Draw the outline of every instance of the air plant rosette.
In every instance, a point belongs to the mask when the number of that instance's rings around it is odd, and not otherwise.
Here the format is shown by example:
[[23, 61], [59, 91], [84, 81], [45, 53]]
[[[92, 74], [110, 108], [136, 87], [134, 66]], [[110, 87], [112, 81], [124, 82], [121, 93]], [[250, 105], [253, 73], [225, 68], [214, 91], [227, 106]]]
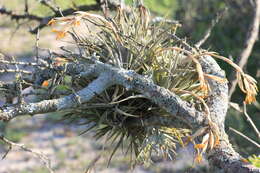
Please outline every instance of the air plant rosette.
[[[201, 162], [203, 153], [218, 146], [219, 142], [218, 128], [210, 118], [210, 112], [206, 100], [210, 92], [210, 88], [207, 79], [212, 79], [222, 83], [228, 82], [225, 78], [207, 74], [203, 72], [199, 59], [207, 55], [221, 59], [232, 65], [237, 71], [239, 82], [239, 86], [246, 95], [246, 103], [254, 102], [257, 91], [256, 82], [253, 78], [246, 74], [236, 65], [230, 60], [215, 53], [196, 49], [186, 50], [180, 42], [175, 40], [171, 35], [174, 34], [179, 24], [163, 22], [155, 23], [150, 22], [150, 18], [149, 11], [142, 5], [126, 10], [118, 6], [116, 13], [112, 18], [106, 18], [100, 15], [79, 11], [73, 16], [54, 18], [49, 23], [53, 28], [58, 25], [62, 24], [61, 30], [53, 29], [57, 39], [62, 39], [69, 34], [83, 53], [85, 57], [90, 57], [94, 54], [100, 61], [114, 66], [120, 68], [131, 70], [145, 77], [156, 84], [173, 92], [183, 100], [187, 101], [198, 110], [206, 112], [208, 122], [208, 126], [195, 129], [186, 121], [176, 116], [170, 114], [147, 99], [144, 95], [127, 89], [119, 85], [115, 85], [106, 90], [101, 94], [96, 95], [89, 103], [82, 104], [79, 108], [65, 115], [65, 118], [72, 119], [81, 119], [85, 120], [85, 124], [89, 124], [89, 128], [82, 132], [92, 131], [96, 139], [104, 138], [115, 146], [111, 154], [111, 158], [120, 146], [124, 146], [125, 151], [135, 154], [135, 159], [133, 163], [151, 163], [153, 154], [157, 154], [168, 159], [173, 159], [179, 146], [184, 146], [189, 142], [193, 142], [196, 153], [195, 162]], [[90, 79], [74, 80], [68, 86], [74, 90], [78, 90], [86, 86], [90, 81]], [[66, 60], [56, 63], [55, 66], [66, 65]], [[77, 61], [86, 61], [86, 59], [78, 57]]]

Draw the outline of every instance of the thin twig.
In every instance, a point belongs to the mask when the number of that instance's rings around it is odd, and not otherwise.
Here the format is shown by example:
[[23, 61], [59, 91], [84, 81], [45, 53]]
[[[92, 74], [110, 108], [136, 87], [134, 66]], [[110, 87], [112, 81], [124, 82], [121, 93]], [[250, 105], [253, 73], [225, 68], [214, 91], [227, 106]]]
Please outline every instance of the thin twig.
[[259, 139], [260, 139], [260, 135], [259, 131], [250, 117], [247, 112], [246, 105], [246, 103], [243, 103], [243, 112], [247, 119], [247, 120], [253, 128], [258, 138]]
[[24, 4], [25, 2], [24, 6], [25, 4], [25, 10], [24, 8], [25, 14], [28, 14], [28, 0], [25, 0]]
[[176, 35], [169, 32], [166, 33], [170, 36], [168, 37], [172, 37], [170, 38], [176, 41], [181, 44], [184, 48], [185, 49], [189, 51], [193, 51], [193, 47], [192, 47], [184, 40], [180, 38]]
[[15, 64], [19, 65], [30, 66], [38, 66], [38, 64], [37, 63], [25, 62], [21, 62], [13, 61], [1, 60], [0, 58], [0, 63], [3, 64], [15, 65]]
[[44, 5], [53, 11], [55, 14], [59, 14], [59, 10], [58, 7], [57, 7], [49, 1], [47, 0], [41, 0], [40, 3]]
[[260, 144], [259, 144], [250, 138], [246, 136], [240, 132], [230, 127], [229, 128], [229, 129], [239, 135], [247, 140], [259, 148], [260, 148]]
[[[30, 62], [14, 61], [9, 61], [0, 59], [0, 64], [11, 65], [20, 65], [29, 67], [36, 66], [37, 66], [37, 68], [47, 67], [47, 65], [45, 61], [41, 59], [38, 60], [42, 63], [40, 63], [38, 64], [34, 62]], [[0, 70], [1, 72], [5, 72], [2, 70]], [[28, 70], [26, 73], [29, 72]], [[11, 72], [13, 72], [12, 70]]]
[[201, 40], [196, 43], [195, 46], [196, 47], [198, 48], [202, 46], [201, 45], [205, 43], [210, 36], [212, 31], [215, 26], [223, 16], [227, 10], [228, 8], [223, 9], [225, 10], [219, 11], [216, 15], [216, 17], [212, 20], [210, 25], [208, 29], [206, 31], [204, 35]]
[[163, 23], [175, 24], [180, 25], [180, 22], [176, 20], [168, 19], [166, 19], [162, 17], [156, 17], [152, 19], [151, 23], [154, 24], [158, 23], [162, 23], [165, 22]]

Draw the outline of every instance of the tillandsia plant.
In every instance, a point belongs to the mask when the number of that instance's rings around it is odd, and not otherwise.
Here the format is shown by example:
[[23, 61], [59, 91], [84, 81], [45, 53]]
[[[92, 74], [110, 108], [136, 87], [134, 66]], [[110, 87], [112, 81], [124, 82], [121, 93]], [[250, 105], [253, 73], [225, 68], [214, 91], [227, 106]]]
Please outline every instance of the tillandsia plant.
[[[97, 59], [103, 63], [110, 64], [115, 67], [133, 71], [146, 77], [156, 84], [169, 90], [177, 95], [183, 100], [188, 102], [197, 109], [206, 112], [208, 126], [200, 128], [194, 133], [194, 130], [190, 124], [181, 119], [173, 118], [164, 110], [150, 101], [143, 95], [132, 91], [119, 85], [115, 85], [106, 90], [92, 99], [92, 105], [84, 108], [84, 106], [72, 114], [67, 115], [68, 118], [75, 117], [80, 117], [87, 120], [86, 123], [92, 124], [88, 130], [93, 130], [97, 139], [105, 136], [113, 142], [117, 142], [116, 146], [111, 156], [112, 157], [115, 151], [127, 140], [129, 141], [127, 148], [134, 152], [138, 161], [146, 162], [151, 160], [152, 152], [159, 153], [168, 158], [172, 158], [176, 151], [177, 146], [184, 146], [189, 142], [193, 142], [197, 152], [195, 160], [200, 163], [202, 157], [202, 153], [211, 150], [219, 144], [219, 131], [217, 127], [210, 117], [210, 112], [206, 102], [210, 89], [207, 79], [212, 79], [222, 83], [228, 82], [225, 78], [207, 74], [204, 73], [199, 61], [201, 57], [209, 55], [226, 61], [236, 68], [238, 75], [240, 88], [247, 94], [245, 102], [250, 103], [255, 100], [255, 96], [257, 92], [256, 82], [253, 78], [246, 74], [237, 66], [228, 59], [218, 55], [214, 52], [210, 52], [193, 48], [190, 50], [183, 49], [183, 41], [172, 38], [171, 35], [175, 33], [175, 29], [179, 24], [174, 24], [165, 22], [153, 23], [150, 20], [149, 12], [142, 4], [127, 12], [119, 6], [114, 17], [106, 18], [99, 15], [81, 11], [75, 12], [75, 16], [55, 18], [50, 21], [49, 25], [54, 26], [62, 23], [64, 25], [61, 30], [52, 29], [57, 35], [56, 39], [61, 39], [68, 34], [72, 36], [76, 44], [85, 57], [90, 57], [94, 54]], [[194, 139], [200, 136], [203, 136], [201, 143], [196, 144]], [[160, 120], [165, 123], [164, 125], [155, 123]], [[84, 58], [77, 60], [84, 61]]]
[[159, 154], [163, 157], [173, 160], [179, 147], [183, 147], [192, 142], [196, 153], [194, 160], [199, 163], [204, 153], [219, 167], [225, 167], [229, 156], [232, 155], [231, 160], [237, 159], [239, 164], [244, 164], [240, 162], [241, 158], [230, 146], [224, 130], [224, 122], [228, 103], [227, 90], [227, 81], [223, 72], [212, 57], [224, 60], [236, 69], [241, 90], [246, 94], [245, 103], [252, 103], [257, 93], [256, 81], [244, 72], [230, 60], [216, 53], [190, 46], [186, 42], [175, 35], [176, 30], [180, 25], [179, 23], [163, 21], [155, 22], [150, 18], [149, 11], [141, 4], [125, 10], [119, 5], [113, 17], [106, 13], [105, 17], [100, 15], [81, 11], [76, 12], [73, 16], [54, 18], [48, 22], [57, 39], [63, 39], [70, 36], [77, 51], [72, 51], [62, 47], [63, 53], [50, 52], [51, 56], [47, 62], [42, 61], [42, 65], [37, 66], [37, 73], [33, 77], [33, 84], [45, 91], [45, 100], [36, 103], [22, 104], [18, 107], [6, 107], [0, 113], [0, 119], [7, 121], [17, 116], [27, 114], [33, 115], [39, 113], [59, 111], [64, 111], [64, 119], [85, 121], [81, 124], [88, 124], [89, 128], [82, 133], [92, 131], [96, 139], [104, 138], [107, 142], [114, 143], [115, 147], [111, 154], [110, 161], [115, 152], [122, 146], [126, 151], [134, 154], [136, 158], [133, 163], [150, 163], [154, 155]]

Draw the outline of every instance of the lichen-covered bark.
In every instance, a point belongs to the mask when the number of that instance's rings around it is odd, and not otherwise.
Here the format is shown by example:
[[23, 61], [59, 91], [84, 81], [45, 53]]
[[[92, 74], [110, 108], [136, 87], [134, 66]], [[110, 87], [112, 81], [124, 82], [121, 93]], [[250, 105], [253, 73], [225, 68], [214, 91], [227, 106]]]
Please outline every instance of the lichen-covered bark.
[[88, 101], [92, 98], [97, 94], [99, 94], [105, 90], [108, 87], [114, 83], [110, 80], [110, 76], [111, 75], [107, 74], [106, 75], [102, 74], [85, 88], [75, 93], [58, 99], [46, 100], [35, 103], [23, 104], [18, 106], [2, 108], [2, 110], [0, 110], [0, 120], [8, 121], [16, 117], [16, 116], [25, 115], [33, 115], [43, 113], [54, 112], [54, 111], [70, 109]]
[[244, 162], [242, 158], [232, 147], [227, 138], [226, 139], [222, 138], [219, 147], [211, 151], [207, 156], [209, 161], [212, 166], [213, 164], [216, 169], [215, 168], [215, 172], [234, 173], [260, 173], [260, 169], [255, 167], [249, 163]]

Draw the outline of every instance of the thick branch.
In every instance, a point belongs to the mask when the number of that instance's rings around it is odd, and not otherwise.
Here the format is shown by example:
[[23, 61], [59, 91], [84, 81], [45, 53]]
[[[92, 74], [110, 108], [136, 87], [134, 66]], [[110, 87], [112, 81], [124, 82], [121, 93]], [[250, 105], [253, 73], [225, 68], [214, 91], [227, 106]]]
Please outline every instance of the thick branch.
[[168, 112], [174, 115], [182, 117], [195, 127], [199, 126], [205, 123], [205, 113], [198, 111], [187, 102], [182, 100], [176, 95], [172, 92], [168, 90], [153, 83], [153, 81], [147, 78], [132, 71], [127, 70], [113, 67], [110, 65], [102, 63], [98, 61], [95, 61], [96, 67], [95, 73], [103, 72], [107, 73], [111, 73], [113, 78], [111, 79], [117, 84], [121, 85], [130, 90], [133, 90], [143, 94], [144, 95], [153, 102], [159, 106], [163, 108]]
[[[210, 80], [211, 93], [207, 103], [210, 109], [210, 114], [213, 121], [217, 124], [220, 131], [220, 145], [207, 154], [207, 156], [211, 164], [218, 168], [220, 168], [223, 172], [228, 173], [259, 173], [260, 169], [256, 168], [250, 164], [246, 164], [241, 160], [242, 158], [233, 148], [229, 142], [228, 137], [225, 131], [224, 123], [228, 106], [228, 88], [226, 83], [220, 83], [214, 80]], [[216, 61], [208, 56], [200, 60], [201, 65], [202, 64], [204, 72], [213, 74], [217, 76], [224, 77], [224, 72], [220, 68], [216, 62]]]
[[37, 103], [31, 103], [27, 105], [22, 106], [13, 108], [8, 108], [4, 109], [0, 115], [0, 119], [9, 120], [19, 115], [30, 114], [30, 115], [49, 112], [71, 108], [77, 106], [81, 103], [88, 101], [96, 94], [98, 94], [108, 87], [113, 84], [118, 84], [123, 86], [129, 89], [137, 91], [144, 94], [148, 98], [155, 103], [164, 108], [170, 113], [174, 115], [180, 116], [190, 122], [195, 127], [204, 123], [205, 115], [196, 109], [186, 102], [181, 100], [178, 96], [166, 89], [155, 84], [150, 80], [146, 78], [141, 75], [136, 74], [135, 72], [113, 67], [110, 65], [95, 61], [95, 65], [89, 67], [87, 73], [83, 71], [81, 76], [93, 74], [95, 76], [99, 76], [96, 80], [83, 90], [79, 91], [75, 94], [67, 96], [63, 98], [42, 101]]
[[233, 150], [232, 146], [229, 142], [225, 141], [221, 141], [220, 145], [219, 146], [221, 147], [214, 149], [209, 155], [208, 153], [208, 158], [211, 164], [212, 162], [216, 167], [221, 168], [218, 172], [233, 173], [260, 173], [260, 169], [255, 167], [249, 163], [245, 163], [243, 160], [243, 159], [238, 153]]
[[120, 70], [120, 71], [114, 73], [115, 77], [116, 83], [123, 85], [126, 89], [134, 90], [144, 95], [153, 102], [162, 108], [163, 108], [168, 112], [173, 115], [179, 116], [185, 119], [186, 120], [195, 127], [196, 127], [203, 124], [205, 120], [205, 114], [199, 111], [198, 111], [188, 103], [182, 100], [176, 95], [172, 92], [167, 89], [166, 89], [155, 84], [150, 80], [144, 77], [133, 72], [121, 69]]
[[3, 108], [3, 109], [0, 113], [0, 120], [8, 121], [20, 115], [31, 115], [43, 113], [53, 112], [55, 111], [67, 109], [78, 106], [80, 104], [88, 101], [96, 95], [101, 93], [108, 87], [112, 84], [113, 84], [111, 80], [109, 80], [111, 75], [107, 74], [102, 74], [85, 88], [81, 90], [74, 94], [69, 95], [62, 98], [49, 100], [45, 100], [37, 103], [30, 103], [25, 105], [21, 105], [16, 107], [11, 107]]
[[[207, 156], [210, 163], [216, 167], [222, 170], [218, 172], [223, 172], [232, 173], [236, 172], [243, 173], [259, 173], [260, 169], [248, 164], [243, 163], [241, 160], [241, 156], [236, 152], [234, 150], [232, 146], [229, 142], [227, 134], [225, 133], [224, 122], [228, 106], [228, 91], [227, 84], [222, 84], [210, 79], [209, 81], [211, 89], [210, 96], [207, 103], [210, 109], [210, 115], [213, 122], [217, 124], [219, 128], [220, 132], [220, 143], [219, 148], [217, 148], [208, 153]], [[205, 58], [200, 59], [200, 62], [203, 68], [203, 71], [207, 73], [222, 77], [224, 77], [224, 73], [219, 66], [216, 61], [209, 56]], [[193, 51], [192, 47], [187, 43], [181, 40], [181, 39], [174, 35], [169, 34], [172, 38], [179, 42], [183, 45], [186, 50]], [[258, 0], [258, 7], [260, 0]]]

